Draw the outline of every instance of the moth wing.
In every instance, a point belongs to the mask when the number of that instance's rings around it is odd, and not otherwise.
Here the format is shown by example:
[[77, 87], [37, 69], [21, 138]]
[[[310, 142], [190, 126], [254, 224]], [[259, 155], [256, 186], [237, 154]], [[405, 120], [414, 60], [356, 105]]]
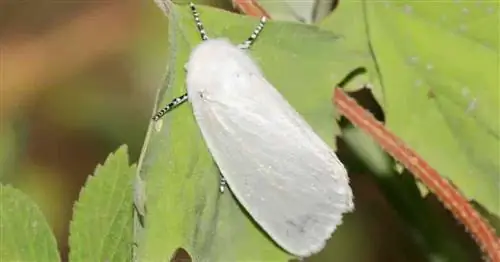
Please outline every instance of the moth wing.
[[269, 235], [274, 241], [290, 253], [300, 256], [308, 256], [321, 250], [335, 229], [341, 222], [342, 214], [353, 209], [353, 198], [348, 179], [346, 170], [331, 148], [323, 142], [306, 122], [262, 75], [242, 72], [225, 79], [223, 86], [202, 88], [205, 92], [190, 95], [194, 113], [209, 150], [233, 193], [256, 221]]

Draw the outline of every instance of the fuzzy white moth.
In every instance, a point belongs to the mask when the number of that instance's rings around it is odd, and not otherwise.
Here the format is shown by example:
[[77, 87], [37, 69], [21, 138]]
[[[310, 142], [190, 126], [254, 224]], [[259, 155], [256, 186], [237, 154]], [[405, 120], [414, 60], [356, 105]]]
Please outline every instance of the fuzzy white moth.
[[264, 26], [265, 18], [262, 18], [260, 23], [248, 40], [237, 46], [224, 39], [208, 39], [194, 5], [190, 4], [197, 26], [204, 41], [193, 50], [187, 64], [187, 95], [177, 98], [158, 113], [153, 119], [158, 120], [169, 110], [188, 99], [192, 105], [194, 115], [208, 148], [232, 192], [253, 218], [268, 234], [276, 243], [290, 253], [300, 257], [305, 257], [320, 251], [335, 229], [341, 222], [343, 213], [354, 210], [353, 197], [346, 170], [332, 149], [319, 137], [299, 114], [266, 79], [257, 65], [243, 49], [249, 48]]

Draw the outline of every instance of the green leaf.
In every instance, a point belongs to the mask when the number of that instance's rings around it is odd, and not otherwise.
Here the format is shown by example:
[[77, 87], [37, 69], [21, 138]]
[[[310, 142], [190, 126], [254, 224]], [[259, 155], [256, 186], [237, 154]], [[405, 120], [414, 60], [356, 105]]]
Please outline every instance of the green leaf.
[[121, 146], [114, 154], [110, 154], [103, 166], [98, 165], [93, 175], [89, 177], [74, 207], [73, 219], [70, 225], [70, 261], [74, 262], [81, 261], [130, 261], [132, 246], [132, 223], [133, 191], [132, 184], [136, 166], [129, 166], [126, 146]]
[[393, 163], [391, 159], [375, 141], [367, 134], [361, 130], [357, 128], [351, 127], [347, 127], [343, 129], [343, 133], [342, 137], [345, 142], [350, 148], [369, 168], [373, 173], [379, 176], [384, 177], [391, 176], [394, 170]]
[[[310, 24], [314, 22], [314, 17], [315, 0], [293, 1], [282, 1], [264, 0], [260, 0], [256, 1], [269, 13], [273, 20], [288, 21], [300, 22]], [[325, 5], [332, 4], [326, 2], [323, 4]]]
[[[191, 106], [187, 103], [178, 107], [154, 125], [147, 141], [147, 149], [140, 170], [141, 178], [145, 181], [147, 200], [146, 228], [139, 246], [139, 259], [145, 261], [164, 261], [169, 259], [178, 247], [184, 247], [195, 260], [216, 261], [284, 261], [291, 257], [275, 245], [246, 214], [228, 190], [223, 194], [219, 194], [219, 172], [205, 145], [192, 113]], [[365, 55], [352, 54], [342, 37], [316, 27], [301, 24], [269, 21], [250, 52], [263, 71], [267, 78], [305, 118], [318, 134], [334, 148], [334, 136], [340, 131], [336, 125], [331, 98], [334, 86], [365, 59]], [[188, 7], [175, 7], [169, 23], [171, 27], [169, 73], [166, 90], [162, 90], [160, 105], [165, 105], [174, 98], [186, 92], [184, 80], [185, 74], [183, 67], [192, 48], [201, 42], [200, 37]], [[208, 8], [199, 7], [200, 17], [210, 37], [228, 37], [236, 44], [246, 39], [258, 23], [257, 19]]]
[[287, 0], [278, 1], [270, 0], [257, 0], [258, 4], [268, 13], [273, 20], [286, 21], [299, 22], [308, 24], [312, 24], [323, 19], [331, 13], [338, 0], [301, 0], [303, 1]]
[[321, 29], [328, 30], [341, 36], [347, 49], [345, 51], [347, 55], [344, 59], [347, 62], [359, 56], [365, 58], [361, 60], [357, 59], [358, 64], [355, 66], [365, 68], [367, 72], [366, 76], [356, 78], [347, 85], [342, 88], [347, 91], [356, 91], [366, 86], [376, 87], [371, 89], [375, 98], [383, 106], [383, 93], [380, 87], [379, 77], [376, 65], [370, 48], [366, 22], [363, 18], [363, 5], [361, 1], [340, 1], [334, 12], [321, 22], [319, 25]]
[[496, 215], [500, 214], [499, 192], [500, 180], [500, 143], [499, 139], [500, 119], [498, 114], [500, 110], [498, 49], [499, 45], [498, 1], [483, 2], [479, 1], [397, 1], [373, 2], [365, 1], [366, 14], [370, 42], [374, 50], [382, 78], [387, 127], [399, 136], [445, 177], [450, 179], [467, 197], [475, 199]]
[[0, 261], [32, 261], [49, 262], [60, 261], [56, 241], [51, 229], [42, 213], [33, 201], [20, 191], [11, 187], [0, 184]]
[[18, 167], [22, 153], [23, 145], [19, 142], [22, 141], [22, 137], [24, 132], [20, 132], [21, 128], [15, 129], [13, 123], [9, 121], [2, 121], [2, 125], [0, 131], [0, 181], [5, 182], [10, 180], [16, 172], [16, 167]]

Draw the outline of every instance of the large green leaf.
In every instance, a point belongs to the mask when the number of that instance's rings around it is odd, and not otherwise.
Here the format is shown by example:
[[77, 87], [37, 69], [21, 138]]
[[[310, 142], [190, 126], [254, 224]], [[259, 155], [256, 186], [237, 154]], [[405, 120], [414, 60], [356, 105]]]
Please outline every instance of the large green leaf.
[[42, 213], [33, 201], [20, 191], [9, 186], [0, 185], [0, 261], [32, 261], [49, 262], [60, 261], [55, 238], [49, 226]]
[[404, 140], [445, 177], [451, 179], [467, 197], [475, 199], [496, 215], [500, 215], [500, 146], [499, 135], [500, 123], [499, 62], [498, 50], [499, 44], [498, 1], [453, 1], [393, 1], [379, 2], [364, 1], [369, 37], [379, 66], [383, 84], [384, 102], [388, 127]]
[[[341, 35], [344, 42], [348, 49], [348, 54], [354, 54], [366, 57], [363, 61], [359, 61], [358, 67], [362, 67], [367, 70], [367, 75], [363, 78], [356, 78], [348, 85], [342, 88], [347, 91], [356, 91], [364, 87], [375, 87], [371, 89], [374, 96], [381, 102], [383, 102], [383, 93], [380, 87], [379, 76], [378, 71], [373, 56], [373, 52], [370, 48], [366, 22], [363, 18], [363, 6], [361, 1], [341, 1], [332, 14], [322, 21], [319, 25], [323, 30], [329, 30], [337, 34]], [[354, 57], [344, 57], [346, 62], [354, 58]]]
[[133, 193], [132, 182], [136, 170], [135, 166], [129, 166], [126, 146], [121, 146], [114, 154], [110, 154], [104, 165], [98, 165], [93, 176], [90, 176], [80, 194], [79, 200], [75, 203], [73, 218], [70, 227], [70, 261], [74, 262], [79, 261], [130, 261], [131, 251], [133, 243], [132, 238], [132, 217]]
[[[167, 261], [179, 246], [186, 249], [195, 260], [214, 261], [282, 261], [290, 257], [266, 237], [246, 214], [228, 190], [222, 195], [218, 192], [219, 173], [205, 145], [193, 116], [190, 105], [186, 103], [171, 112], [162, 120], [154, 124], [148, 137], [145, 153], [140, 169], [141, 178], [145, 181], [147, 201], [146, 228], [139, 245], [139, 259], [146, 261]], [[367, 56], [363, 54], [352, 53], [342, 36], [310, 26], [294, 23], [276, 22], [270, 21], [252, 49], [251, 53], [270, 81], [306, 119], [323, 139], [334, 148], [334, 137], [338, 132], [331, 103], [331, 97], [334, 85], [353, 69], [363, 63]], [[167, 89], [162, 91], [159, 103], [163, 106], [174, 98], [186, 92], [184, 81], [185, 73], [183, 69], [191, 49], [201, 41], [188, 6], [174, 7], [170, 22], [170, 55]], [[228, 37], [236, 44], [246, 39], [258, 23], [257, 19], [208, 8], [199, 7], [202, 20], [210, 37]]]

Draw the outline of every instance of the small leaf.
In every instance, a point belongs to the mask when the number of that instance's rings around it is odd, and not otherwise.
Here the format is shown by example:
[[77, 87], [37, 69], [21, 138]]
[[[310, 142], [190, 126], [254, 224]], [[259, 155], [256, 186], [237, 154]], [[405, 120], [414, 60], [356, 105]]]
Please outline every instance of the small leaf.
[[393, 164], [390, 158], [376, 142], [364, 132], [360, 129], [351, 127], [348, 127], [343, 130], [343, 140], [351, 149], [369, 168], [373, 172], [378, 175], [386, 176], [391, 173], [394, 169]]
[[20, 191], [11, 187], [0, 184], [0, 261], [32, 261], [49, 262], [60, 261], [56, 241], [51, 229], [42, 213], [33, 201]]
[[316, 1], [312, 0], [294, 1], [280, 1], [264, 0], [260, 0], [256, 2], [258, 2], [269, 14], [273, 19], [273, 20], [301, 22], [309, 24], [313, 23], [314, 10]]
[[98, 165], [93, 175], [89, 177], [74, 207], [73, 219], [70, 226], [70, 261], [74, 262], [81, 261], [130, 261], [132, 246], [132, 222], [133, 192], [132, 183], [136, 168], [128, 164], [127, 146], [121, 146], [114, 154], [110, 154], [104, 165]]
[[[279, 1], [267, 0], [252, 1], [254, 2], [258, 2], [273, 20], [285, 21], [300, 22], [308, 24], [313, 24], [318, 21], [329, 15], [337, 3], [338, 0], [304, 0], [300, 1], [288, 0]], [[235, 0], [232, 2], [242, 2], [238, 0]]]

